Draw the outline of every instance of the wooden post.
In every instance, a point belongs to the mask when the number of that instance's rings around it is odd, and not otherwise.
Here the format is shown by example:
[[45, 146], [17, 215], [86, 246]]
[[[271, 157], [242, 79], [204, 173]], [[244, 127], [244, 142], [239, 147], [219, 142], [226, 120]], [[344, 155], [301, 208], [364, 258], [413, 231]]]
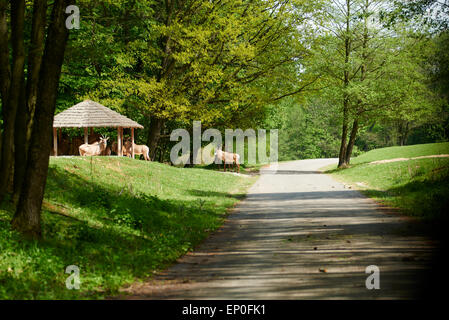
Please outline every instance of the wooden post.
[[86, 126], [84, 129], [84, 143], [87, 144], [88, 144], [88, 129]]
[[117, 154], [118, 156], [122, 156], [123, 155], [122, 152], [121, 135], [121, 129], [122, 128], [118, 127], [117, 132], [117, 138], [118, 136], [117, 145]]
[[121, 143], [121, 147], [122, 145], [121, 152], [122, 157], [123, 155], [124, 139], [124, 136], [123, 131], [124, 133], [123, 127], [120, 128], [121, 134], [120, 133]]
[[57, 140], [58, 136], [57, 135], [57, 128], [53, 128], [53, 134], [54, 150], [54, 155], [55, 157], [58, 156], [58, 147], [57, 142], [58, 144]]
[[131, 154], [132, 152], [132, 159], [136, 158], [135, 157], [134, 150], [134, 128], [131, 128], [131, 135], [132, 149]]

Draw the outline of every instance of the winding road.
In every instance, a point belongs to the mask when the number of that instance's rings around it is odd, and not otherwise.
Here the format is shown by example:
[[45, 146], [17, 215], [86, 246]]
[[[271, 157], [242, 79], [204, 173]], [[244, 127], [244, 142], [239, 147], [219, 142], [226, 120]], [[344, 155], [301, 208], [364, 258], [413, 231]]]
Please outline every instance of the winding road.
[[[277, 169], [272, 166], [261, 171], [261, 176], [249, 191], [246, 199], [240, 202], [229, 216], [225, 224], [193, 252], [183, 257], [174, 265], [148, 282], [134, 284], [123, 290], [128, 299], [402, 299], [417, 298], [425, 278], [435, 245], [421, 232], [417, 223], [379, 206], [373, 200], [317, 171], [321, 167], [334, 163], [336, 159], [317, 159], [280, 163]], [[380, 271], [380, 289], [367, 290], [365, 283], [369, 274], [365, 273], [365, 267], [376, 264]]]

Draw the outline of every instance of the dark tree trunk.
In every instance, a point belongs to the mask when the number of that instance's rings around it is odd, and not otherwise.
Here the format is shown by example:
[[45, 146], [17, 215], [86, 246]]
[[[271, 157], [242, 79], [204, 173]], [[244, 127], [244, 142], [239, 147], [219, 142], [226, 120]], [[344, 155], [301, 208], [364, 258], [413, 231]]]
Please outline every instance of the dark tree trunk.
[[9, 53], [8, 38], [9, 38], [7, 22], [7, 10], [8, 0], [0, 0], [0, 93], [3, 104], [7, 102], [9, 88], [10, 84], [10, 72], [11, 74], [9, 59]]
[[14, 182], [14, 199], [18, 199], [25, 174], [28, 146], [31, 135], [32, 121], [34, 114], [40, 69], [43, 51], [47, 3], [45, 0], [35, 0], [33, 6], [33, 15], [31, 37], [31, 43], [29, 48], [28, 61], [28, 72], [26, 88], [26, 92], [22, 96], [27, 98], [20, 103], [16, 119], [15, 142], [15, 159]]
[[346, 160], [347, 141], [348, 127], [348, 100], [346, 96], [344, 99], [343, 105], [344, 103], [343, 112], [343, 117], [342, 132], [340, 149], [338, 167], [344, 167], [347, 165]]
[[50, 152], [52, 147], [52, 127], [57, 96], [57, 92], [68, 34], [68, 30], [65, 26], [65, 9], [68, 5], [73, 4], [74, 0], [55, 0], [53, 6], [51, 19], [42, 62], [42, 67], [39, 77], [39, 81], [34, 122], [28, 155], [26, 173], [15, 215], [12, 221], [12, 226], [17, 230], [32, 238], [39, 238], [41, 235], [41, 218], [40, 214], [45, 188], [47, 176]]
[[44, 42], [46, 21], [47, 1], [43, 0], [35, 0], [33, 7], [33, 17], [31, 45], [29, 50], [28, 63], [27, 94], [26, 92], [27, 100], [27, 105], [29, 116], [27, 124], [27, 142], [28, 144], [31, 137], [32, 125], [34, 117], [40, 69], [42, 61], [42, 56], [44, 48]]
[[404, 146], [406, 143], [408, 137], [409, 131], [409, 123], [407, 122], [400, 122], [398, 127], [399, 129], [399, 142], [400, 146]]
[[157, 148], [161, 133], [165, 120], [151, 116], [150, 119], [150, 125], [147, 142], [150, 151], [149, 152], [150, 157], [152, 161], [155, 159], [156, 150]]
[[26, 106], [25, 91], [25, 85], [23, 79], [22, 85], [18, 108], [16, 117], [14, 139], [14, 170], [13, 187], [14, 185], [13, 193], [14, 191], [13, 198], [15, 202], [18, 198], [19, 194], [21, 185], [25, 174], [26, 164], [26, 130], [28, 114]]
[[[2, 100], [3, 109], [2, 114], [3, 119], [5, 110], [4, 106], [8, 98], [8, 94], [10, 83], [10, 70], [9, 57], [8, 38], [9, 38], [7, 22], [7, 10], [8, 0], [0, 0], [0, 97]], [[3, 136], [2, 131], [0, 128], [0, 166], [1, 164], [2, 146]]]
[[346, 151], [345, 159], [346, 165], [349, 165], [353, 149], [357, 134], [359, 125], [358, 123], [358, 119], [355, 119], [353, 122], [352, 128], [349, 141], [347, 146]]
[[342, 132], [341, 144], [340, 146], [338, 168], [346, 166], [345, 160], [346, 148], [346, 143], [347, 137], [346, 139], [347, 133], [347, 123], [343, 123]]
[[24, 44], [24, 32], [25, 10], [25, 0], [18, 0], [11, 3], [11, 39], [12, 45], [13, 63], [10, 86], [7, 96], [6, 103], [2, 102], [3, 117], [4, 125], [1, 157], [0, 176], [0, 202], [1, 202], [9, 186], [9, 179], [13, 168], [14, 152], [14, 129], [16, 116], [23, 84], [24, 66], [25, 59]]
[[[356, 114], [354, 119], [350, 136], [348, 144], [346, 148], [345, 161], [345, 165], [349, 165], [355, 141], [357, 136], [359, 125], [359, 120], [358, 118], [363, 111], [360, 107], [362, 102], [359, 99], [358, 104], [359, 108], [358, 109], [358, 114]], [[362, 83], [365, 79], [367, 70], [366, 67], [366, 63], [368, 56], [366, 50], [369, 37], [368, 36], [367, 19], [368, 15], [365, 14], [364, 23], [364, 27], [362, 47], [362, 56], [361, 75], [360, 80]], [[364, 13], [368, 13], [369, 5], [368, 0], [365, 1]]]
[[[346, 157], [346, 151], [347, 145], [346, 145], [348, 129], [349, 101], [349, 97], [346, 91], [343, 94], [343, 118], [342, 131], [338, 168], [344, 167], [347, 165], [345, 155]], [[344, 43], [345, 41], [345, 63], [343, 85], [345, 91], [348, 86], [350, 81], [348, 66], [351, 50], [351, 40], [349, 35], [350, 31], [351, 8], [351, 4], [349, 0], [346, 0], [346, 33]]]
[[[171, 51], [170, 46], [171, 40], [170, 36], [163, 35], [159, 40], [158, 43], [159, 48], [164, 51], [164, 55], [162, 59], [160, 69], [157, 75], [157, 83], [164, 79], [168, 78], [172, 70], [174, 65], [173, 60], [171, 56]], [[166, 119], [158, 118], [154, 116], [149, 116], [150, 125], [147, 142], [149, 149], [149, 154], [152, 161], [155, 161], [156, 152], [162, 129], [165, 123]], [[165, 0], [165, 4], [166, 16], [162, 21], [166, 26], [170, 26], [172, 21], [173, 16], [176, 2], [171, 0]]]

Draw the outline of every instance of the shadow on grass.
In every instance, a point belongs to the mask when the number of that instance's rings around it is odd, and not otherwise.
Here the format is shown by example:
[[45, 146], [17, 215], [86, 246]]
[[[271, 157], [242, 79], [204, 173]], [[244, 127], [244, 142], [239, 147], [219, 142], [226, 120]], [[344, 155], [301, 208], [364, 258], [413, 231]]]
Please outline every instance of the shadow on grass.
[[328, 174], [330, 174], [340, 172], [343, 170], [354, 168], [365, 164], [369, 162], [362, 162], [364, 163], [351, 164], [345, 167], [338, 168], [338, 167], [334, 169], [331, 169], [323, 171], [323, 173]]
[[[188, 201], [172, 199], [166, 200], [162, 200], [156, 196], [133, 190], [131, 185], [124, 182], [122, 188], [119, 188], [91, 180], [55, 167], [49, 168], [47, 187], [46, 190], [46, 199], [52, 201], [63, 202], [73, 208], [80, 208], [87, 209], [96, 216], [112, 218], [125, 212], [137, 217], [148, 219], [153, 222], [161, 222], [159, 218], [166, 220], [166, 215], [161, 213], [167, 212], [172, 213], [174, 217], [179, 212], [186, 209], [190, 209], [193, 214], [197, 207], [197, 200]], [[226, 192], [219, 195], [225, 196]], [[211, 211], [204, 213], [213, 214]]]
[[[77, 293], [68, 292], [63, 285], [39, 291], [34, 298], [42, 298], [46, 291], [54, 293], [58, 297], [83, 297], [100, 295], [113, 292], [123, 285], [123, 282], [150, 275], [152, 271], [164, 268], [203, 240], [211, 230], [219, 226], [223, 212], [220, 208], [204, 207], [195, 200], [160, 199], [156, 196], [134, 191], [124, 183], [122, 189], [117, 185], [93, 181], [88, 177], [83, 177], [57, 167], [49, 167], [45, 201], [49, 204], [43, 211], [43, 231], [44, 239], [35, 245], [52, 257], [51, 263], [34, 261], [33, 272], [42, 273], [44, 269], [53, 271], [42, 276], [43, 281], [54, 283], [54, 274], [59, 272], [65, 280], [61, 266], [76, 265], [80, 267], [84, 275], [83, 290]], [[24, 240], [19, 242], [13, 241], [10, 246], [20, 246], [16, 250], [22, 250], [27, 256], [29, 242]], [[10, 297], [21, 298], [21, 293], [14, 290], [14, 282], [4, 285], [11, 290]], [[32, 272], [22, 277], [22, 282], [32, 282]], [[219, 193], [213, 196], [225, 197], [226, 193]], [[1, 207], [11, 213], [11, 208]]]
[[439, 220], [447, 219], [447, 212], [449, 212], [449, 176], [436, 180], [412, 181], [404, 185], [390, 188], [386, 190], [376, 190], [372, 189], [362, 190], [360, 191], [369, 197], [378, 199], [389, 204], [400, 208], [408, 215], [418, 217], [427, 220], [435, 220], [436, 224]]
[[223, 192], [209, 191], [198, 190], [192, 189], [193, 190], [188, 190], [188, 193], [195, 196], [202, 197], [221, 197], [234, 198], [239, 200], [244, 199], [246, 195], [245, 193], [231, 194]]
[[[240, 173], [255, 173], [259, 172], [260, 168], [264, 166], [265, 164], [250, 165], [248, 164], [240, 164]], [[198, 168], [215, 171], [223, 172], [223, 163], [222, 165], [221, 163], [219, 168], [218, 165], [214, 163], [207, 165], [197, 166], [197, 168]], [[229, 170], [227, 165], [227, 171], [229, 171], [234, 172], [235, 168], [231, 165], [230, 169]]]

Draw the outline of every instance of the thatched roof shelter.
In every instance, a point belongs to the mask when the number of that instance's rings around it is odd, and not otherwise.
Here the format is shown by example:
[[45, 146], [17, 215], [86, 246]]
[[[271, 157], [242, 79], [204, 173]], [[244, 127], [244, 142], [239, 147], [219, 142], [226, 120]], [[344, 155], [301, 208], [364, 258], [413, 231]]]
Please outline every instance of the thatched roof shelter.
[[143, 128], [143, 126], [132, 120], [98, 103], [90, 100], [85, 100], [58, 114], [54, 118], [53, 128], [80, 128], [91, 127], [138, 128]]
[[[89, 100], [85, 100], [58, 114], [54, 118], [53, 128], [54, 132], [54, 154], [57, 155], [57, 132], [58, 128], [84, 128], [84, 140], [86, 144], [88, 140], [88, 128], [101, 127], [108, 127], [117, 128], [118, 132], [118, 154], [122, 156], [123, 134], [123, 128], [131, 128], [132, 142], [134, 146], [134, 129], [137, 128], [142, 129], [144, 127], [138, 123], [94, 101]], [[134, 153], [134, 148], [132, 148], [132, 153]]]

